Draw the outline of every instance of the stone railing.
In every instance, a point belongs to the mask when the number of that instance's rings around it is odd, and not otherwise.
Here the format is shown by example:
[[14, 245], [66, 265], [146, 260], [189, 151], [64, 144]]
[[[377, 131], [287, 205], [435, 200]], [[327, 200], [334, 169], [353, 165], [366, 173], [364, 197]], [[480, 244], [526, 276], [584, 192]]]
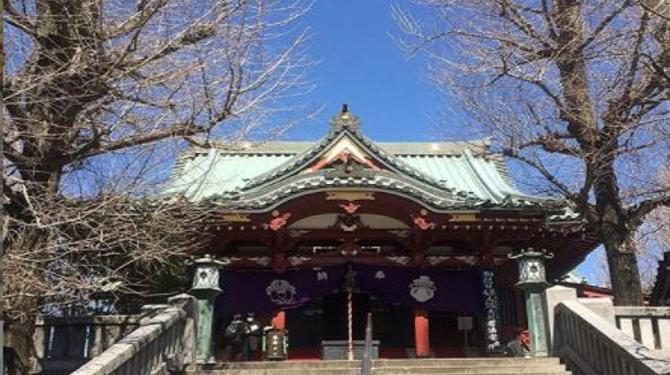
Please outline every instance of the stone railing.
[[561, 357], [568, 367], [576, 375], [651, 375], [670, 374], [670, 357], [664, 353], [649, 349], [622, 331], [578, 300], [574, 299], [558, 303], [554, 310], [554, 332], [553, 353]]
[[627, 307], [615, 307], [614, 310], [616, 326], [639, 342], [650, 348], [662, 350], [670, 351], [670, 309], [666, 307]]
[[32, 340], [34, 355], [32, 367], [32, 373], [69, 373], [78, 368], [91, 358], [98, 355], [135, 329], [139, 326], [140, 315], [108, 315], [106, 316], [58, 317], [38, 316], [35, 322], [35, 328]]
[[70, 375], [133, 375], [166, 374], [173, 370], [180, 371], [186, 364], [195, 362], [195, 342], [197, 322], [197, 305], [193, 297], [186, 295], [179, 295], [169, 299], [169, 305], [154, 305], [144, 307], [154, 311], [150, 316], [140, 321], [138, 328], [75, 371]]

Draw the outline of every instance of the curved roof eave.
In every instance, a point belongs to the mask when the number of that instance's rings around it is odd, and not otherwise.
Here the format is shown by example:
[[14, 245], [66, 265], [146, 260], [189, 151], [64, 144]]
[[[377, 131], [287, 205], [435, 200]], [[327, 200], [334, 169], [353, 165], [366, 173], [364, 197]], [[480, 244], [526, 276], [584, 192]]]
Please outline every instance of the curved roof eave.
[[404, 197], [413, 201], [435, 212], [446, 212], [456, 210], [520, 210], [557, 211], [556, 205], [560, 202], [552, 201], [510, 201], [505, 204], [480, 199], [467, 194], [449, 192], [436, 189], [428, 185], [418, 184], [409, 179], [402, 179], [389, 173], [378, 174], [371, 176], [358, 176], [328, 177], [323, 173], [315, 173], [307, 175], [300, 175], [292, 181], [255, 190], [213, 196], [207, 199], [210, 203], [225, 206], [232, 210], [241, 210], [249, 212], [264, 212], [291, 200], [309, 194], [328, 191], [356, 189], [362, 191], [369, 191], [386, 193]]

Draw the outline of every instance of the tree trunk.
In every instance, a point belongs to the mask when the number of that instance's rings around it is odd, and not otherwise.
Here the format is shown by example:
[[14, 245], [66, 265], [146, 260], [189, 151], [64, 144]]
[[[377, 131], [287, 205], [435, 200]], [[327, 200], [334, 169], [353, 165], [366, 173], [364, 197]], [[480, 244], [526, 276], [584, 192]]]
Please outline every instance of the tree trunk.
[[605, 248], [608, 262], [611, 282], [614, 295], [614, 305], [638, 306], [643, 305], [641, 283], [633, 238], [635, 232], [629, 224], [620, 200], [617, 180], [613, 172], [613, 161], [608, 163], [606, 158], [602, 158], [606, 160], [600, 165], [591, 166], [595, 173], [600, 172], [593, 187], [596, 201], [597, 222], [599, 237]]
[[606, 251], [612, 287], [614, 295], [614, 304], [621, 306], [640, 306], [644, 304], [644, 300], [641, 291], [641, 283], [637, 261], [637, 257], [633, 247], [631, 245], [632, 239], [628, 238], [622, 242], [612, 239], [604, 238], [603, 243]]
[[605, 246], [614, 296], [614, 302], [618, 305], [642, 305], [643, 301], [637, 260], [632, 241], [633, 231], [629, 225], [626, 214], [623, 208], [619, 186], [614, 164], [618, 144], [615, 131], [611, 131], [614, 124], [605, 124], [604, 128], [599, 127], [593, 98], [591, 97], [587, 61], [581, 46], [586, 39], [582, 11], [582, 2], [575, 0], [559, 0], [557, 4], [556, 14], [558, 34], [556, 41], [562, 48], [555, 61], [559, 70], [565, 107], [561, 115], [568, 124], [568, 131], [576, 139], [584, 156], [586, 174], [591, 180], [584, 181], [585, 187], [592, 183], [593, 192], [595, 199], [595, 215], [583, 212], [591, 224], [597, 228], [600, 242]]

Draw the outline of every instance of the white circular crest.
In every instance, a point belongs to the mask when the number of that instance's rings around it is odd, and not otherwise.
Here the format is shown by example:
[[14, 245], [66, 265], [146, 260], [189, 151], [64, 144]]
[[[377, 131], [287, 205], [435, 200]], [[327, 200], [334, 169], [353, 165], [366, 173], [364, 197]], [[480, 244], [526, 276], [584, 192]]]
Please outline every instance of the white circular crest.
[[437, 289], [434, 282], [430, 278], [429, 276], [422, 275], [417, 278], [413, 280], [409, 286], [410, 290], [410, 295], [417, 301], [422, 303], [427, 301], [433, 298]]
[[266, 289], [266, 293], [272, 302], [278, 305], [289, 305], [295, 303], [296, 293], [296, 288], [292, 285], [286, 280], [280, 279], [274, 279]]

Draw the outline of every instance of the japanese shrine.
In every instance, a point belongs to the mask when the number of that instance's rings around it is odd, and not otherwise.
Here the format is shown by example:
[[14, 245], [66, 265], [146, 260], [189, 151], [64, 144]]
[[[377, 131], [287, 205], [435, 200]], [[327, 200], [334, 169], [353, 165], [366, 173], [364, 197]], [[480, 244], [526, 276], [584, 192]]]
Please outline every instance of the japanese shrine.
[[179, 158], [166, 193], [183, 196], [195, 204], [212, 206], [216, 213], [201, 229], [210, 236], [207, 245], [198, 256], [209, 254], [198, 265], [192, 292], [201, 301], [198, 337], [202, 358], [220, 356], [226, 344], [222, 331], [235, 313], [254, 313], [262, 323], [288, 329], [288, 358], [359, 358], [368, 314], [372, 317], [374, 355], [383, 358], [444, 357], [475, 356], [498, 350], [515, 330], [531, 328], [535, 354], [542, 355], [541, 328], [533, 328], [534, 321], [541, 322], [532, 288], [518, 288], [536, 275], [520, 275], [515, 257], [538, 253], [539, 265], [531, 264], [528, 272], [542, 272], [546, 262], [546, 280], [555, 281], [580, 263], [597, 244], [591, 232], [563, 201], [525, 194], [515, 187], [502, 156], [491, 152], [487, 141], [432, 143], [382, 143], [366, 138], [361, 120], [345, 107], [331, 120], [328, 135], [316, 142], [285, 142], [245, 143], [243, 148], [194, 147]]

